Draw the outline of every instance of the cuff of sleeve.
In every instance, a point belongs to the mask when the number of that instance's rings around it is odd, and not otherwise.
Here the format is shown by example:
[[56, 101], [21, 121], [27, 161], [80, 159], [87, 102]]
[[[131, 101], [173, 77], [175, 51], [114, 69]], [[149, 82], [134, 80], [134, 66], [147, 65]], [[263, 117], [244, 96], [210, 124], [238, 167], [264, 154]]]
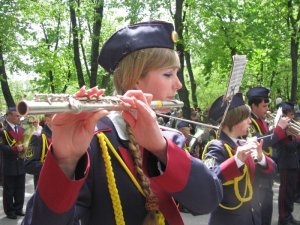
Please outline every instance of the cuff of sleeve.
[[186, 186], [189, 176], [191, 168], [191, 158], [190, 154], [186, 151], [180, 148], [170, 140], [167, 140], [167, 160], [166, 167], [163, 174], [159, 176], [150, 178], [152, 182], [158, 183], [168, 192], [176, 192], [180, 191]]
[[274, 133], [277, 133], [275, 134], [279, 137], [279, 141], [280, 140], [286, 137], [287, 136], [285, 130], [284, 130], [279, 126], [278, 126], [274, 128]]
[[266, 169], [263, 170], [263, 172], [269, 174], [267, 173], [272, 173], [274, 170], [274, 163], [272, 159], [266, 156], [265, 157], [267, 166]]
[[89, 168], [89, 158], [88, 154], [84, 155], [85, 160], [83, 160], [85, 164], [85, 172], [82, 172], [86, 175], [82, 179], [76, 180], [72, 180], [67, 177], [59, 167], [50, 148], [48, 153], [39, 178], [38, 187], [38, 191], [43, 201], [47, 206], [50, 209], [56, 213], [62, 213], [68, 211], [74, 204], [77, 199], [80, 190], [88, 174]]
[[242, 167], [244, 165], [244, 161], [243, 163], [239, 158], [238, 159], [236, 155], [234, 155], [235, 160], [238, 168]]
[[267, 167], [267, 163], [265, 155], [263, 153], [261, 161], [258, 162], [258, 164], [265, 167], [266, 165]]
[[239, 169], [237, 164], [235, 160], [235, 157], [231, 157], [225, 161], [220, 165], [221, 169], [221, 172], [223, 176], [226, 181], [231, 180], [236, 177], [241, 175], [241, 171]]

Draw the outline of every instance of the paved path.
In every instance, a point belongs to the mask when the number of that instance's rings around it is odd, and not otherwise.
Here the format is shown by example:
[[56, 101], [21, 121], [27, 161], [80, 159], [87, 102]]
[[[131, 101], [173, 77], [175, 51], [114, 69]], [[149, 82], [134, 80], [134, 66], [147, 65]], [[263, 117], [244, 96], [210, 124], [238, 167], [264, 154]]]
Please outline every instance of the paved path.
[[[208, 215], [196, 216], [192, 216], [191, 214], [183, 213], [182, 214], [186, 225], [207, 225], [208, 217]], [[20, 225], [23, 217], [20, 217], [16, 220], [7, 219], [3, 211], [2, 200], [2, 187], [0, 187], [0, 225]], [[275, 182], [273, 187], [274, 189], [274, 203], [273, 216], [272, 225], [277, 225], [278, 213], [277, 206], [278, 192], [278, 188], [279, 186], [278, 182]], [[26, 178], [26, 193], [25, 195], [26, 199], [26, 203], [31, 196], [32, 196], [33, 190], [33, 178], [31, 175], [27, 175]], [[294, 215], [296, 219], [300, 220], [300, 204], [295, 204]], [[25, 212], [25, 207], [24, 210]]]

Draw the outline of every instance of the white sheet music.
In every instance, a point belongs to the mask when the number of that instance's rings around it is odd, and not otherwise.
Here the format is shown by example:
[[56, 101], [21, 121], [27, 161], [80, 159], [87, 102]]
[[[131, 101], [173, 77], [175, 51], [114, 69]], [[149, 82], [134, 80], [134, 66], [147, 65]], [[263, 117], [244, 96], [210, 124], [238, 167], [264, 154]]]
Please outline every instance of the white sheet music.
[[241, 82], [244, 72], [247, 62], [246, 56], [244, 55], [234, 55], [233, 58], [233, 67], [232, 67], [230, 79], [228, 85], [227, 91], [225, 97], [227, 99], [231, 97], [238, 92], [241, 84]]

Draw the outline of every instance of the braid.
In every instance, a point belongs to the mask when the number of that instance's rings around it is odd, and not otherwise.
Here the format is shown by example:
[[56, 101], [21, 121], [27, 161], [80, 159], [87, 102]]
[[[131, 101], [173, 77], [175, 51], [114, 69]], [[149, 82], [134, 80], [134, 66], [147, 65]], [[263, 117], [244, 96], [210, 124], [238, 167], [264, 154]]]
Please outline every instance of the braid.
[[148, 213], [144, 221], [143, 225], [158, 225], [157, 216], [156, 218], [156, 213], [159, 209], [158, 203], [158, 199], [157, 198], [153, 192], [150, 187], [150, 183], [148, 178], [144, 173], [142, 169], [142, 160], [140, 151], [136, 140], [129, 125], [127, 123], [127, 126], [126, 126], [129, 138], [129, 147], [130, 153], [133, 159], [134, 165], [137, 172], [138, 178], [140, 182], [140, 184], [145, 194], [146, 201], [145, 206], [145, 207], [148, 212]]

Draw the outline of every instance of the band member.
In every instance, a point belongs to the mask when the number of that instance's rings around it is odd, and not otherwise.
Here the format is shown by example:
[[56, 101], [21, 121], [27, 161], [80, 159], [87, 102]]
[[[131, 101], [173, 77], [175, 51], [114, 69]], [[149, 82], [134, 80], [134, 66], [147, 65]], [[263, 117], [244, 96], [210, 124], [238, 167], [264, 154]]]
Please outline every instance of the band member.
[[[246, 136], [251, 123], [250, 116], [251, 108], [245, 104], [241, 93], [238, 93], [233, 96], [223, 122], [219, 125], [221, 130], [217, 139], [210, 141], [205, 148], [203, 157], [204, 163], [216, 173], [223, 184], [223, 198], [217, 209], [210, 214], [209, 225], [261, 225], [260, 202], [258, 195], [258, 185], [256, 182], [256, 176], [260, 174], [266, 177], [271, 176], [275, 173], [276, 166], [272, 159], [265, 155], [262, 150], [263, 140], [258, 141], [256, 138], [246, 141], [240, 137]], [[220, 123], [228, 104], [223, 99], [223, 95], [215, 100], [210, 109], [209, 114], [209, 118]]]
[[189, 145], [191, 134], [191, 125], [187, 122], [183, 121], [179, 121], [177, 125], [177, 129], [183, 134], [186, 140], [185, 142], [184, 149], [190, 152]]
[[4, 122], [4, 127], [0, 134], [0, 150], [3, 154], [3, 207], [4, 211], [8, 218], [13, 219], [17, 219], [17, 216], [24, 216], [23, 208], [25, 193], [25, 175], [23, 153], [24, 153], [23, 138], [24, 129], [19, 125], [20, 121], [20, 115], [16, 111], [16, 107], [9, 107], [6, 115], [6, 119]]
[[27, 156], [25, 162], [25, 169], [26, 173], [35, 175], [34, 176], [34, 185], [35, 189], [36, 189], [40, 172], [40, 171], [45, 160], [46, 154], [49, 147], [51, 143], [52, 134], [52, 130], [51, 129], [52, 125], [51, 123], [53, 114], [45, 114], [44, 119], [44, 128], [43, 126], [41, 133], [37, 130], [32, 136], [29, 144]]
[[[52, 146], [48, 151], [44, 165], [41, 172], [36, 193], [28, 203], [26, 215], [23, 221], [23, 225], [77, 224], [88, 225], [96, 225], [100, 222], [106, 225], [123, 224], [137, 225], [146, 224], [158, 224], [183, 225], [183, 221], [174, 200], [181, 203], [192, 212], [196, 214], [209, 212], [216, 208], [222, 196], [222, 187], [216, 175], [207, 168], [200, 160], [193, 157], [177, 145], [183, 145], [175, 142], [182, 135], [178, 132], [170, 133], [172, 131], [163, 132], [158, 125], [155, 113], [148, 104], [152, 100], [172, 100], [182, 86], [177, 76], [180, 65], [179, 58], [174, 48], [176, 33], [172, 24], [160, 21], [152, 21], [140, 23], [125, 27], [113, 34], [103, 46], [99, 58], [100, 65], [107, 71], [113, 74], [114, 83], [117, 93], [126, 104], [121, 107], [124, 111], [108, 112], [102, 109], [75, 114], [65, 113], [56, 114], [52, 121]], [[74, 96], [81, 97], [91, 97], [95, 95], [101, 97], [103, 91], [96, 88], [88, 90], [82, 89]]]
[[[254, 136], [258, 137], [265, 136], [267, 137], [263, 138], [264, 142], [263, 149], [266, 154], [271, 157], [272, 155], [272, 145], [273, 145], [280, 140], [286, 137], [285, 127], [286, 128], [290, 119], [286, 117], [282, 117], [278, 122], [277, 126], [273, 130], [269, 131], [268, 125], [264, 119], [269, 108], [269, 96], [270, 90], [264, 87], [253, 87], [248, 90], [247, 95], [248, 100], [248, 104], [251, 108], [251, 122], [250, 132], [249, 136]], [[264, 177], [258, 176], [256, 180], [260, 179], [260, 199], [262, 199], [262, 215], [264, 215], [262, 218], [262, 225], [271, 225], [272, 216], [273, 210], [273, 189], [272, 191], [273, 179], [275, 177]], [[266, 136], [270, 134], [273, 135]]]
[[[280, 176], [280, 181], [278, 203], [278, 210], [279, 214], [278, 225], [287, 225], [300, 224], [300, 221], [295, 220], [292, 214], [294, 207], [294, 199], [296, 191], [297, 186], [297, 182], [299, 167], [299, 157], [298, 152], [300, 149], [300, 137], [293, 134], [289, 135], [284, 139], [278, 142], [275, 146], [278, 152], [278, 165]], [[281, 107], [283, 115], [288, 117], [292, 120], [294, 117], [294, 104], [287, 102], [283, 102], [278, 105], [278, 107]], [[292, 130], [294, 128], [288, 128], [288, 133]]]

